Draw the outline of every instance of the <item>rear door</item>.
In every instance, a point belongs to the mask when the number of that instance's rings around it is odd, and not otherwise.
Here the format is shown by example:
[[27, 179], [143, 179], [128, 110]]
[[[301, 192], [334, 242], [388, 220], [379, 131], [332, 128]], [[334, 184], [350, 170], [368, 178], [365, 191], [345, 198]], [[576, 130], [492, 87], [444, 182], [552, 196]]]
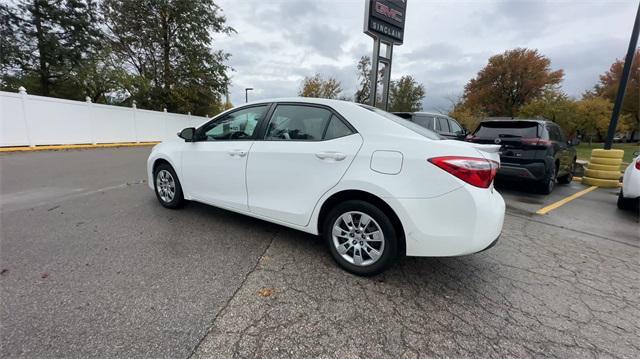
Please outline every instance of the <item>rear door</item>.
[[251, 149], [247, 166], [247, 186], [249, 206], [250, 211], [269, 218], [301, 226], [307, 225], [317, 202], [322, 195], [337, 184], [352, 162], [362, 143], [362, 138], [345, 120], [328, 107], [308, 104], [292, 103], [283, 103], [276, 106], [269, 120], [261, 131], [263, 137], [263, 141], [256, 141]]

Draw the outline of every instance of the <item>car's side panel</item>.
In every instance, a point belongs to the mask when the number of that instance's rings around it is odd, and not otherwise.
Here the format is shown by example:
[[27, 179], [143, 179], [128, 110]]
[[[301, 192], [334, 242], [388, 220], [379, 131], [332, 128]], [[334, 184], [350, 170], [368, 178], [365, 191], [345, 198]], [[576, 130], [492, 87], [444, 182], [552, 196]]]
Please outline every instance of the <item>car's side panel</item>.
[[327, 141], [257, 141], [250, 152], [247, 168], [247, 188], [250, 212], [297, 225], [306, 225], [309, 221], [314, 205], [323, 194], [337, 184], [355, 157], [363, 141], [359, 133]]

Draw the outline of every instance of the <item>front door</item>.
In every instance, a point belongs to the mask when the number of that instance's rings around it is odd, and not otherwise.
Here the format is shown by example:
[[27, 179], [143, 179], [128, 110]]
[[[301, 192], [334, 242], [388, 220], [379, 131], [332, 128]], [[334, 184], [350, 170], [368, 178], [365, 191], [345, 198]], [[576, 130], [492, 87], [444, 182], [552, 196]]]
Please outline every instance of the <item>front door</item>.
[[269, 105], [260, 105], [241, 109], [225, 115], [206, 124], [196, 131], [196, 141], [189, 143], [185, 143], [185, 149], [182, 154], [182, 184], [187, 198], [214, 205], [235, 209], [248, 210], [245, 174], [248, 155], [253, 144], [257, 126], [260, 120], [267, 112]]
[[255, 142], [250, 152], [247, 167], [247, 185], [250, 211], [269, 218], [301, 226], [307, 225], [316, 204], [321, 196], [337, 184], [353, 160], [362, 143], [362, 139], [349, 124], [337, 116], [328, 108], [309, 105], [295, 105], [281, 104], [276, 107], [265, 130], [264, 140]]

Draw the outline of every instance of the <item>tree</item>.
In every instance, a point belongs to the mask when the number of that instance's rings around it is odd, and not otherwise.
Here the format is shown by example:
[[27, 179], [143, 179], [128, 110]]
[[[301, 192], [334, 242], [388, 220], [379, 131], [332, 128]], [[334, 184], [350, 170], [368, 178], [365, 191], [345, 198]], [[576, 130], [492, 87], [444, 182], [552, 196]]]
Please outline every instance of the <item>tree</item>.
[[93, 54], [100, 46], [101, 36], [97, 24], [97, 6], [94, 0], [25, 0], [12, 5], [3, 5], [0, 9], [0, 31], [2, 35], [2, 54], [0, 67], [3, 71], [3, 87], [15, 86], [23, 82], [29, 93], [70, 98], [83, 98], [82, 92], [70, 81], [75, 75], [81, 64]]
[[423, 85], [418, 83], [410, 76], [403, 76], [397, 81], [391, 81], [389, 95], [389, 111], [394, 112], [414, 112], [422, 110], [422, 101], [425, 96], [425, 90]]
[[341, 84], [337, 79], [331, 77], [325, 80], [320, 74], [317, 74], [312, 77], [306, 77], [303, 81], [298, 95], [302, 97], [312, 97], [319, 98], [336, 99], [342, 91]]
[[226, 18], [220, 14], [221, 10], [212, 0], [169, 0], [140, 2], [135, 0], [103, 0], [102, 7], [110, 45], [116, 58], [132, 76], [125, 83], [127, 90], [140, 107], [158, 110], [165, 108], [171, 112], [190, 112], [197, 115], [203, 115], [217, 111], [225, 105], [221, 99], [229, 84], [227, 73], [228, 67], [225, 63], [230, 55], [220, 50], [211, 51], [212, 34], [218, 33], [229, 34], [236, 31], [226, 25]]
[[[632, 63], [630, 77], [627, 86], [620, 114], [627, 115], [629, 124], [632, 130], [638, 130], [640, 125], [640, 48], [635, 53], [634, 59]], [[591, 93], [607, 99], [613, 103], [617, 94], [622, 74], [624, 64], [624, 60], [616, 60], [611, 66], [609, 70], [600, 76], [600, 80]]]
[[492, 56], [485, 67], [465, 86], [464, 97], [465, 104], [483, 112], [490, 116], [506, 116], [513, 117], [524, 104], [541, 96], [544, 92], [557, 86], [563, 80], [563, 70], [551, 71], [551, 63], [549, 59], [534, 50], [519, 48], [506, 51], [502, 54]]
[[587, 96], [576, 103], [576, 116], [579, 120], [578, 129], [585, 139], [588, 138], [590, 143], [594, 137], [598, 141], [602, 141], [606, 135], [613, 106], [612, 102], [604, 98], [595, 96], [589, 97]]
[[482, 119], [486, 117], [486, 114], [477, 109], [470, 108], [464, 101], [460, 100], [454, 104], [452, 110], [447, 114], [455, 119], [467, 129], [467, 130], [472, 131], [475, 129]]
[[355, 102], [364, 104], [369, 103], [370, 99], [371, 70], [371, 61], [370, 57], [366, 56], [362, 56], [360, 60], [357, 65], [359, 87], [354, 96]]
[[584, 129], [583, 120], [577, 115], [576, 102], [571, 99], [563, 92], [555, 90], [548, 90], [540, 97], [529, 102], [520, 108], [518, 113], [518, 117], [525, 118], [532, 118], [541, 117], [550, 120], [559, 124], [567, 136], [572, 137], [580, 130]]

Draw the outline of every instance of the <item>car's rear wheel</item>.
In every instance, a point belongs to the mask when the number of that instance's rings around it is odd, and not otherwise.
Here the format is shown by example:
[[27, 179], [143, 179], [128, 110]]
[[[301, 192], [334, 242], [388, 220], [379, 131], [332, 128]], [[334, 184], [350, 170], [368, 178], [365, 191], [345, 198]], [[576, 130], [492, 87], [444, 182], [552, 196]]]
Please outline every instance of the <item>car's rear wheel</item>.
[[353, 274], [367, 276], [378, 274], [390, 266], [396, 258], [398, 249], [397, 233], [391, 221], [382, 210], [368, 202], [357, 200], [352, 200], [341, 203], [332, 209], [326, 218], [323, 230], [323, 235], [333, 257], [340, 266]]
[[571, 164], [571, 166], [569, 170], [569, 173], [561, 177], [558, 177], [558, 183], [563, 184], [570, 184], [573, 179], [575, 171], [576, 165], [576, 158], [574, 158]]
[[156, 196], [159, 201], [164, 207], [172, 209], [178, 208], [184, 204], [184, 198], [180, 182], [172, 167], [166, 163], [161, 163], [155, 168], [154, 175], [154, 184]]
[[552, 165], [548, 170], [543, 180], [538, 183], [537, 186], [538, 192], [545, 195], [550, 194], [553, 190], [555, 186], [556, 178], [556, 166]]

